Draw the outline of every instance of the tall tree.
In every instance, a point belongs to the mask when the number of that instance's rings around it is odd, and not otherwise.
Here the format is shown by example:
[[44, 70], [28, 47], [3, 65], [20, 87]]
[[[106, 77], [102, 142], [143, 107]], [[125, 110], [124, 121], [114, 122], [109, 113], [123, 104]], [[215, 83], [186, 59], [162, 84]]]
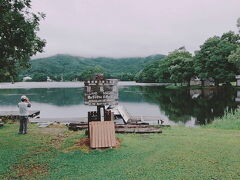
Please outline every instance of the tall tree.
[[235, 50], [237, 51], [232, 51], [232, 52], [228, 58], [228, 60], [229, 62], [234, 64], [236, 67], [238, 76], [240, 73], [240, 46]]
[[231, 31], [227, 33], [224, 33], [221, 37], [215, 36], [206, 40], [204, 44], [200, 46], [200, 50], [196, 52], [194, 64], [195, 70], [197, 75], [200, 79], [205, 80], [209, 78], [213, 78], [216, 86], [217, 84], [217, 87], [219, 83], [229, 82], [233, 80], [236, 72], [236, 68], [235, 68], [234, 64], [228, 61], [228, 56], [232, 53], [230, 52], [235, 51], [239, 44], [240, 36]]
[[146, 82], [168, 82], [181, 83], [185, 83], [190, 84], [190, 79], [194, 76], [193, 59], [191, 53], [187, 52], [184, 46], [172, 52], [162, 60], [154, 61], [146, 65], [144, 69], [136, 75], [136, 79], [137, 81]]
[[168, 62], [163, 59], [163, 60], [159, 62], [159, 64], [156, 75], [157, 77], [157, 81], [160, 82], [168, 82], [172, 81], [170, 79], [170, 73], [168, 67]]
[[29, 67], [29, 63], [30, 57], [34, 55], [38, 52], [42, 52], [46, 42], [38, 37], [36, 33], [39, 31], [39, 21], [46, 16], [42, 13], [35, 13], [31, 12], [31, 0], [0, 0], [0, 76], [2, 81], [6, 81], [15, 78], [17, 75], [19, 70]]
[[159, 62], [160, 61], [152, 61], [154, 62], [147, 63], [143, 69], [138, 76], [138, 81], [145, 82], [147, 82], [152, 83], [157, 82], [158, 78], [157, 80], [157, 73]]
[[170, 76], [170, 80], [175, 83], [182, 83], [187, 82], [188, 85], [190, 85], [190, 79], [194, 76], [193, 59], [191, 53], [187, 52], [184, 46], [180, 48], [172, 52], [165, 58], [166, 64], [167, 65]]

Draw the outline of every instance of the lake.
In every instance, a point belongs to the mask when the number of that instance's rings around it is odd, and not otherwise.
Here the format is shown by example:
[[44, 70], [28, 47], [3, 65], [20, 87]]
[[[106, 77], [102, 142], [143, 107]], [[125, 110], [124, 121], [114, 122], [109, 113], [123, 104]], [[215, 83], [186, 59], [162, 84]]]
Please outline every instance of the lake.
[[[187, 126], [193, 126], [202, 125], [211, 122], [214, 117], [219, 117], [223, 116], [225, 112], [235, 111], [239, 104], [237, 96], [240, 96], [240, 91], [233, 87], [200, 89], [191, 90], [183, 89], [168, 89], [163, 86], [158, 86], [143, 84], [125, 83], [120, 83], [119, 92], [119, 104], [120, 104], [127, 108], [130, 114], [138, 116], [160, 116], [165, 122], [165, 124], [175, 125], [176, 124], [181, 124]], [[19, 89], [9, 88], [11, 89], [0, 89], [0, 111], [11, 110], [17, 110], [17, 104], [21, 95], [24, 94], [28, 96], [32, 103], [32, 109], [39, 109], [41, 112], [40, 117], [45, 118], [72, 117], [86, 117], [89, 110], [94, 110], [97, 108], [84, 105], [84, 94], [82, 85], [74, 87], [69, 87], [66, 85], [57, 88], [53, 86], [29, 89], [25, 89], [22, 87]]]

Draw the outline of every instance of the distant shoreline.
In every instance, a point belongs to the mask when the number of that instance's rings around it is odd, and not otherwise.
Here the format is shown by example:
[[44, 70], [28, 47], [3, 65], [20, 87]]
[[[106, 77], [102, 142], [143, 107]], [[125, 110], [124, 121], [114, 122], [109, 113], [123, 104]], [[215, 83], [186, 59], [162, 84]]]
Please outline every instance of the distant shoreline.
[[[84, 87], [84, 82], [17, 82], [13, 84], [9, 82], [7, 83], [0, 83], [0, 89], [25, 89], [44, 88], [77, 88]], [[119, 87], [124, 86], [165, 86], [170, 84], [168, 83], [137, 83], [134, 81], [119, 81], [118, 84]]]

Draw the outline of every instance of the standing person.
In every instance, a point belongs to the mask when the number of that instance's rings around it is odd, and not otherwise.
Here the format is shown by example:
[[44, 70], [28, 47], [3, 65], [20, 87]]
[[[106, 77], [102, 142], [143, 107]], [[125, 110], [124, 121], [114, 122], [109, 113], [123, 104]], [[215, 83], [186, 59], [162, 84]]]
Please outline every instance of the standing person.
[[18, 103], [19, 112], [20, 116], [20, 121], [19, 134], [27, 134], [27, 129], [28, 117], [29, 113], [28, 112], [28, 108], [32, 107], [31, 106], [31, 104], [28, 98], [24, 95], [22, 96], [21, 97], [21, 101], [22, 102]]

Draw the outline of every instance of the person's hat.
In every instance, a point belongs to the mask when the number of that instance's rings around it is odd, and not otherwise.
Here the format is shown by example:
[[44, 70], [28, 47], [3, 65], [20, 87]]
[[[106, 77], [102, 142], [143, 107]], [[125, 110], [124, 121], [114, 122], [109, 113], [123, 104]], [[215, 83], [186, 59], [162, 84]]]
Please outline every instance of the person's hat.
[[24, 94], [22, 97], [21, 95], [21, 100], [23, 100], [27, 99], [27, 98]]

